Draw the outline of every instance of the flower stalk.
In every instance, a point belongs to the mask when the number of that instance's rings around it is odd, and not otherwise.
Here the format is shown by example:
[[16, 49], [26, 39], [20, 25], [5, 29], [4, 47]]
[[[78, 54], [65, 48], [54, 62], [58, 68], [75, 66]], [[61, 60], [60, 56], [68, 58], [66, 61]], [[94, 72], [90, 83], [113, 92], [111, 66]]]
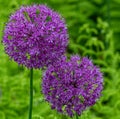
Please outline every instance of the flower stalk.
[[30, 98], [29, 111], [29, 118], [27, 119], [32, 119], [32, 113], [33, 101], [33, 68], [31, 68], [30, 71]]
[[78, 114], [76, 112], [76, 119], [78, 119]]

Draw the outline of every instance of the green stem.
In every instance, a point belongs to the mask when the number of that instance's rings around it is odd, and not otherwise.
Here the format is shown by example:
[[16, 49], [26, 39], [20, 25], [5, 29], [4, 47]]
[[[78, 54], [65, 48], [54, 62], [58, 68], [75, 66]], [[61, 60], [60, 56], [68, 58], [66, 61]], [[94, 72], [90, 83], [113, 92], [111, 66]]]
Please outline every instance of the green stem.
[[78, 119], [78, 114], [76, 112], [76, 119]]
[[32, 119], [32, 111], [33, 99], [33, 68], [31, 68], [30, 71], [30, 99], [29, 112], [29, 118], [27, 119]]

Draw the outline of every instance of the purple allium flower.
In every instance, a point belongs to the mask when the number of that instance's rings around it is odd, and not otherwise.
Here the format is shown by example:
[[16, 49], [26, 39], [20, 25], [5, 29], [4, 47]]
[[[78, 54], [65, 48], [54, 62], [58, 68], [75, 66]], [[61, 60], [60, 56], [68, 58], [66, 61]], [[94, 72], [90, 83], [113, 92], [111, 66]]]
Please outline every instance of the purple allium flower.
[[46, 6], [44, 5], [34, 5], [32, 6], [23, 6], [12, 15], [11, 16], [9, 21], [8, 22], [4, 31], [3, 43], [4, 43], [6, 52], [10, 57], [12, 59], [18, 63], [26, 66], [29, 68], [39, 68], [45, 66], [47, 66], [53, 62], [54, 62], [60, 57], [64, 54], [66, 47], [68, 43], [68, 37], [67, 30], [64, 19], [57, 13], [52, 10]]
[[68, 62], [66, 58], [67, 57], [61, 57], [63, 58], [53, 65], [50, 65], [44, 74], [42, 86], [42, 90], [46, 100], [47, 101], [51, 104], [52, 109], [55, 109], [60, 112], [68, 115], [71, 117], [76, 113], [79, 115], [88, 107], [94, 105], [99, 97], [101, 96], [101, 92], [103, 88], [103, 78], [99, 68], [94, 65], [93, 64], [91, 60], [85, 57], [83, 58], [78, 57], [80, 56], [72, 56], [70, 60]]

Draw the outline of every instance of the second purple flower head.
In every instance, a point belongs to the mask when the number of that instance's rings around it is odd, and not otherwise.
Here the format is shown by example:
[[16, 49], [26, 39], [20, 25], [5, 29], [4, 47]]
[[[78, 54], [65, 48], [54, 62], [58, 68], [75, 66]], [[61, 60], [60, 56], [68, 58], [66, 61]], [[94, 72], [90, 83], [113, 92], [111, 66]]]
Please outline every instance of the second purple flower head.
[[43, 94], [45, 95], [45, 99], [51, 104], [52, 108], [64, 114], [66, 114], [72, 117], [75, 114], [81, 115], [81, 114], [86, 108], [91, 106], [94, 105], [101, 95], [101, 92], [103, 88], [103, 78], [99, 68], [94, 65], [93, 65], [92, 61], [85, 57], [83, 58], [78, 57], [80, 56], [72, 56], [70, 60], [68, 62], [65, 56], [59, 61], [53, 65], [49, 66], [47, 70], [44, 75], [43, 80], [42, 89], [43, 87]]

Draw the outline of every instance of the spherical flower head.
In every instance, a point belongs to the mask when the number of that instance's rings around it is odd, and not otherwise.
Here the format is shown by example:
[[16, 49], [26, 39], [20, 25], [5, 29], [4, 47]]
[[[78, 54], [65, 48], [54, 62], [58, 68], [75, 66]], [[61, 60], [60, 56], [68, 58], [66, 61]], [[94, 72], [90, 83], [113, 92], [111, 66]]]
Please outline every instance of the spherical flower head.
[[101, 95], [101, 92], [103, 88], [103, 78], [99, 68], [94, 65], [91, 60], [85, 57], [81, 58], [78, 56], [72, 56], [70, 60], [68, 62], [65, 56], [63, 58], [53, 65], [50, 65], [44, 74], [43, 78], [42, 89], [43, 93], [45, 96], [46, 101], [48, 101], [51, 105], [52, 109], [56, 109], [57, 111], [70, 116], [71, 118], [75, 114], [81, 115], [81, 114], [86, 108], [91, 106], [95, 104], [97, 100]]
[[4, 31], [3, 42], [5, 46], [5, 50], [6, 52], [10, 57], [12, 59], [15, 61], [19, 64], [24, 65], [29, 68], [40, 68], [44, 66], [48, 66], [50, 64], [54, 62], [64, 54], [66, 47], [68, 43], [68, 37], [66, 25], [64, 20], [60, 15], [44, 5], [34, 5], [32, 6], [23, 6], [12, 15], [11, 16], [8, 22]]

